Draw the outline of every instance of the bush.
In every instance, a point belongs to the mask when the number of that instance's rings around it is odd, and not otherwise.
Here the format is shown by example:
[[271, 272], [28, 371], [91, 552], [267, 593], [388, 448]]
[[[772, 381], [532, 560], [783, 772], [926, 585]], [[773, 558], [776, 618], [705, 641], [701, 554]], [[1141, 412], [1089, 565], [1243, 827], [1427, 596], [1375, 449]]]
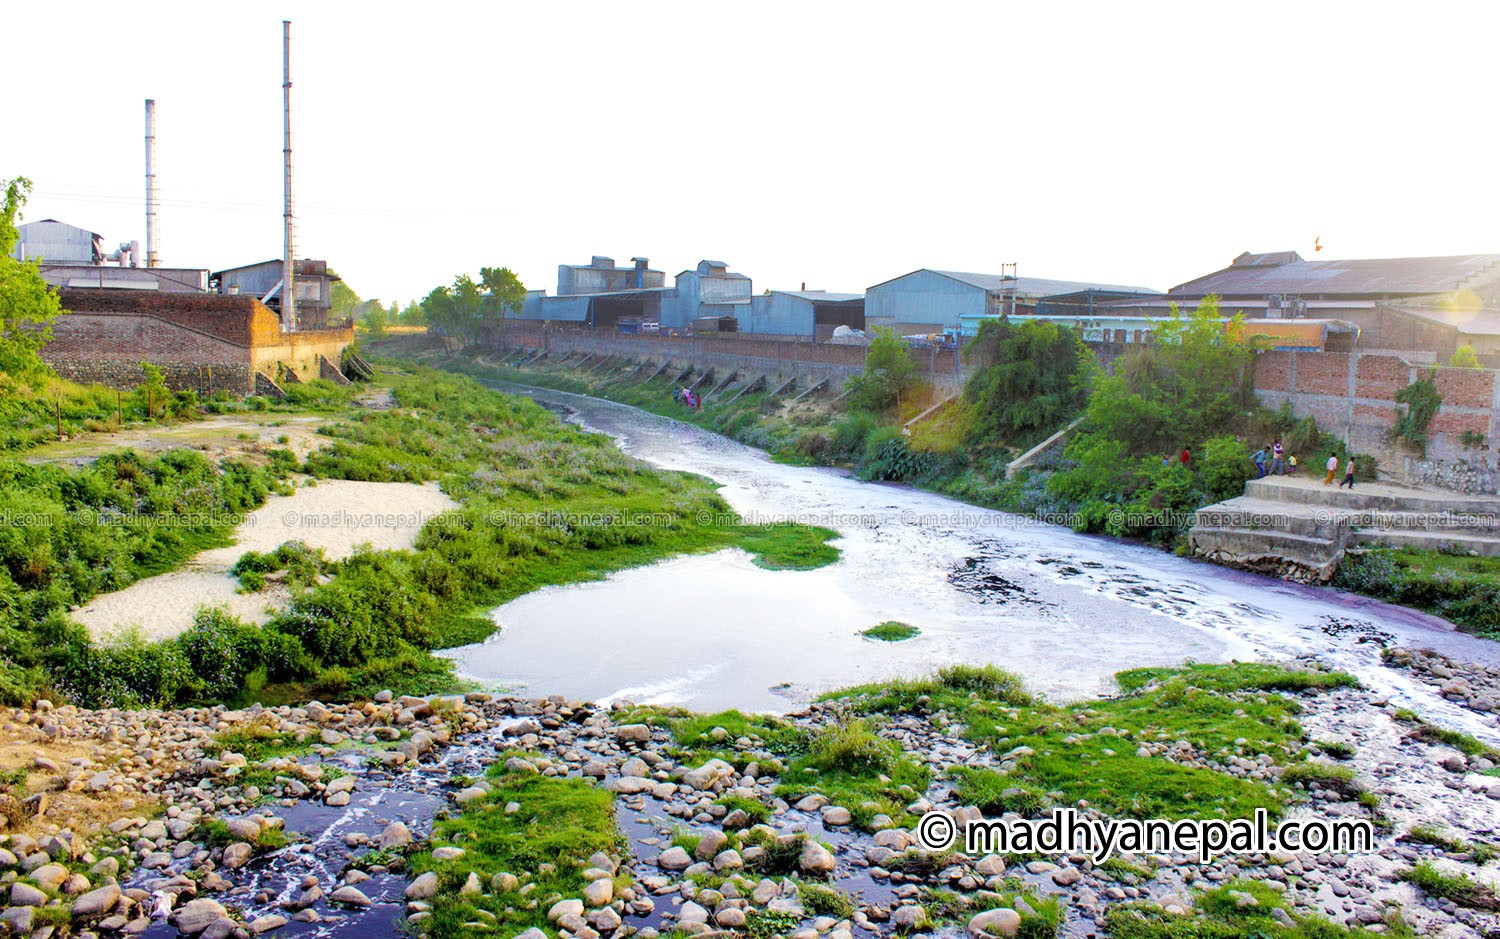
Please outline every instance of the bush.
[[60, 669], [62, 682], [72, 700], [88, 708], [112, 708], [167, 707], [196, 696], [201, 686], [187, 657], [180, 646], [171, 642], [148, 643], [138, 632], [131, 631], [123, 634], [107, 645], [80, 647]]
[[1234, 436], [1219, 436], [1208, 439], [1203, 446], [1198, 464], [1204, 492], [1211, 500], [1220, 501], [1242, 495], [1245, 482], [1253, 475], [1246, 447]]
[[178, 637], [177, 642], [199, 683], [198, 693], [208, 700], [229, 700], [243, 690], [247, 673], [263, 665], [265, 644], [261, 630], [238, 619], [222, 608], [206, 608], [197, 613], [192, 627]]
[[856, 408], [874, 413], [884, 413], [896, 406], [902, 394], [919, 384], [918, 367], [911, 357], [904, 341], [891, 328], [875, 327], [873, 337], [866, 354], [863, 372], [847, 381], [845, 387], [851, 404]]
[[888, 772], [894, 765], [896, 759], [892, 744], [876, 736], [862, 719], [827, 727], [813, 738], [810, 745], [809, 762], [823, 771], [834, 771], [856, 776], [871, 775]]

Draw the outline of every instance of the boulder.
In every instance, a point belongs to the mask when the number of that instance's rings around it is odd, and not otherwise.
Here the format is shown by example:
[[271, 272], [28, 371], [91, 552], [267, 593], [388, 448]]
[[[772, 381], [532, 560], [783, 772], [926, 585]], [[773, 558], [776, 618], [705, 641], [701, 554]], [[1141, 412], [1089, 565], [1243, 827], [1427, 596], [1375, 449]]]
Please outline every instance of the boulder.
[[73, 918], [83, 918], [104, 916], [113, 910], [120, 900], [121, 890], [117, 884], [108, 884], [79, 896], [73, 903], [72, 914]]
[[204, 932], [218, 921], [227, 918], [227, 912], [223, 906], [215, 900], [207, 898], [199, 898], [187, 902], [175, 913], [175, 923], [179, 931], [186, 935], [196, 935]]
[[438, 877], [436, 873], [430, 871], [420, 875], [407, 886], [404, 893], [406, 899], [416, 901], [431, 899], [436, 894], [438, 886]]
[[1014, 910], [1002, 907], [981, 912], [970, 919], [968, 925], [969, 933], [978, 939], [985, 937], [1015, 937], [1021, 925], [1021, 915]]

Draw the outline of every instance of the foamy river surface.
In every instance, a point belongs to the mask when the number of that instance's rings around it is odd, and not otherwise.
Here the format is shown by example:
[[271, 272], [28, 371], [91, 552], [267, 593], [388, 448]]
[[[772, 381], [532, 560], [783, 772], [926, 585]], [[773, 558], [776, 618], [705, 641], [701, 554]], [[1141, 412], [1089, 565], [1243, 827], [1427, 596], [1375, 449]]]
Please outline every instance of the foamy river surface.
[[[967, 505], [938, 495], [897, 486], [865, 484], [836, 469], [786, 466], [720, 435], [623, 405], [561, 392], [500, 386], [566, 412], [571, 420], [614, 437], [629, 454], [663, 467], [699, 473], [721, 484], [723, 497], [750, 520], [795, 519], [836, 529], [843, 557], [833, 566], [810, 572], [764, 572], [739, 550], [670, 560], [589, 584], [545, 588], [495, 609], [500, 631], [488, 641], [450, 652], [468, 677], [531, 694], [675, 704], [697, 709], [788, 710], [820, 690], [924, 672], [949, 662], [991, 662], [1022, 674], [1032, 688], [1060, 701], [1108, 692], [1116, 671], [1143, 666], [1311, 654], [1357, 675], [1371, 687], [1485, 738], [1496, 739], [1495, 729], [1378, 662], [1381, 643], [1433, 648], [1457, 658], [1492, 664], [1500, 660], [1500, 645], [1458, 633], [1442, 620], [1332, 590], [1297, 586]], [[864, 639], [858, 633], [887, 619], [919, 626], [921, 636], [893, 644]]]

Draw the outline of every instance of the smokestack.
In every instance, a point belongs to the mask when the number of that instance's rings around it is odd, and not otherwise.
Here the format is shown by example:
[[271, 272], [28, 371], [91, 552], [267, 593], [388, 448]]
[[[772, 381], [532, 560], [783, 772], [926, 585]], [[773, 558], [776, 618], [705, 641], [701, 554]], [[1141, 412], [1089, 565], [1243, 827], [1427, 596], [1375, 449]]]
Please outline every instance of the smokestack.
[[155, 132], [155, 99], [145, 99], [145, 172], [146, 194], [146, 268], [154, 268], [159, 266], [156, 219], [158, 205], [154, 164]]
[[283, 331], [293, 331], [296, 327], [295, 262], [293, 235], [292, 158], [290, 107], [291, 82], [290, 77], [290, 21], [283, 21], [284, 99], [284, 248], [281, 308]]

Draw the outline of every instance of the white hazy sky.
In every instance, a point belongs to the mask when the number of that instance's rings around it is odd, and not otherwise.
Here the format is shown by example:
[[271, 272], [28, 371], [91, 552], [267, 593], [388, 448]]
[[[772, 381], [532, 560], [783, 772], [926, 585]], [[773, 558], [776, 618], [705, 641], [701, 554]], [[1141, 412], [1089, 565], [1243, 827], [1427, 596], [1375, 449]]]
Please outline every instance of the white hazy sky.
[[298, 255], [326, 258], [363, 297], [406, 301], [481, 265], [512, 266], [529, 287], [555, 291], [556, 264], [645, 254], [670, 276], [705, 257], [723, 260], [764, 288], [856, 290], [920, 267], [996, 272], [1008, 260], [1024, 275], [1166, 287], [1224, 266], [1239, 252], [1325, 247], [1320, 259], [1500, 252], [1494, 100], [1500, 3], [1218, 3], [688, 2], [197, 3], [28, 3], [4, 14], [10, 114], [0, 135], [0, 176], [29, 175], [37, 186], [25, 218], [57, 217], [117, 242], [144, 238], [143, 99], [157, 99], [161, 255], [165, 265], [220, 268], [281, 256], [281, 19], [291, 19]]

